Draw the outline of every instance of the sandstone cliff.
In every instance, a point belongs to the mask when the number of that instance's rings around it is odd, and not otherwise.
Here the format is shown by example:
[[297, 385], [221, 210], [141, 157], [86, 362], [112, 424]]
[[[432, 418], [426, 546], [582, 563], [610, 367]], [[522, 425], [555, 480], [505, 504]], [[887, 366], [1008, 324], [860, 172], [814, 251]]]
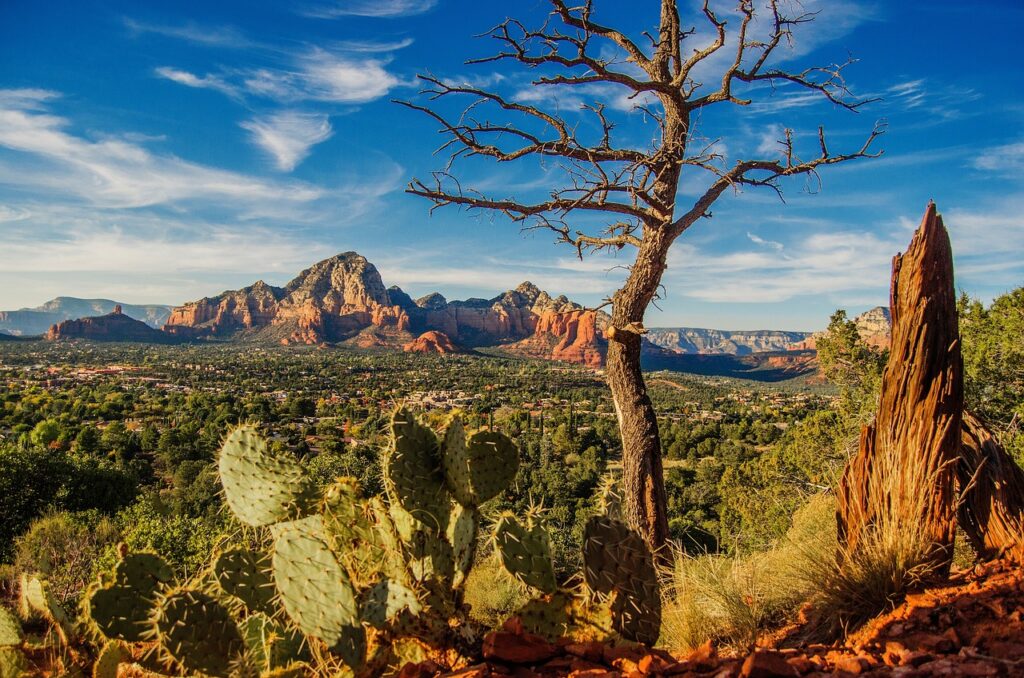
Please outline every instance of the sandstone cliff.
[[441, 332], [433, 331], [429, 331], [424, 333], [414, 340], [403, 345], [403, 351], [417, 353], [435, 353], [443, 355], [460, 352], [448, 336]]
[[[890, 344], [891, 320], [889, 309], [882, 307], [875, 307], [855, 317], [854, 321], [861, 339], [871, 346], [881, 349], [888, 349]], [[824, 335], [824, 330], [812, 334], [801, 341], [795, 342], [785, 347], [790, 350], [816, 350], [816, 343], [818, 338]]]
[[363, 257], [354, 252], [347, 252], [322, 261], [303, 271], [283, 288], [271, 286], [262, 281], [237, 291], [227, 291], [216, 297], [200, 299], [173, 310], [165, 328], [168, 332], [182, 336], [207, 338], [236, 337], [277, 340], [283, 343], [319, 344], [350, 339], [368, 326], [391, 327], [402, 333], [409, 329], [409, 318], [400, 306], [392, 304], [377, 269]]

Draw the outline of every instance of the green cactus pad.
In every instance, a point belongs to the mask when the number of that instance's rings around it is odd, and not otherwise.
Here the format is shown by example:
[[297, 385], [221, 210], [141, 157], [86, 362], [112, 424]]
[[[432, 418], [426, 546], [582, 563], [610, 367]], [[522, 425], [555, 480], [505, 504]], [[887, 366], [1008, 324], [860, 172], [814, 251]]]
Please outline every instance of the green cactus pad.
[[455, 418], [449, 426], [445, 436], [443, 450], [443, 470], [448, 489], [459, 503], [468, 507], [476, 507], [493, 498], [512, 484], [518, 469], [519, 459], [517, 448], [509, 438], [501, 433], [486, 431], [476, 432], [467, 442], [461, 419]]
[[20, 644], [23, 637], [21, 625], [15, 615], [4, 606], [0, 606], [0, 647], [5, 647], [16, 646]]
[[598, 592], [615, 595], [612, 605], [612, 620], [614, 629], [627, 639], [645, 643], [653, 643], [657, 641], [660, 628], [661, 614], [660, 588], [652, 552], [639, 534], [620, 521], [604, 516], [593, 516], [585, 525], [583, 553], [585, 579], [589, 587]]
[[558, 587], [554, 573], [549, 535], [541, 524], [530, 518], [525, 526], [513, 514], [507, 513], [499, 517], [494, 536], [495, 545], [503, 565], [508, 572], [524, 583], [546, 593], [554, 593]]
[[157, 597], [164, 584], [171, 581], [173, 574], [168, 565], [158, 555], [147, 553], [126, 554], [115, 568], [112, 582], [106, 587], [97, 589], [89, 599], [89, 614], [105, 637], [132, 642], [148, 640], [152, 634], [152, 621], [155, 611]]
[[27, 674], [28, 663], [24, 654], [19, 648], [13, 647], [0, 647], [0, 678], [20, 678]]
[[340, 478], [326, 491], [323, 515], [324, 525], [330, 546], [350, 576], [354, 585], [360, 587], [369, 586], [378, 579], [381, 573], [396, 579], [404, 579], [404, 566], [399, 543], [390, 519], [378, 500], [365, 501], [361, 498], [356, 480], [349, 478]]
[[397, 504], [416, 520], [436, 532], [443, 533], [447, 525], [450, 509], [451, 499], [444, 482], [437, 438], [430, 429], [418, 423], [408, 411], [402, 408], [394, 413], [391, 424], [392, 442], [384, 457], [384, 474], [386, 487], [393, 504]]
[[474, 562], [479, 522], [479, 514], [475, 509], [466, 507], [461, 504], [456, 504], [449, 524], [446, 536], [452, 548], [454, 571], [452, 583], [453, 588], [457, 589], [462, 586]]
[[264, 615], [258, 613], [248, 617], [240, 626], [242, 637], [249, 651], [249, 658], [264, 671], [272, 670], [293, 665], [308, 658], [308, 653], [303, 636], [296, 631], [288, 629]]
[[362, 633], [364, 647], [360, 653], [358, 647], [361, 628], [356, 593], [347, 573], [327, 544], [322, 517], [316, 514], [305, 519], [274, 525], [275, 543], [273, 558], [274, 580], [285, 610], [303, 632], [321, 639], [354, 668], [359, 665], [349, 662], [349, 658], [361, 658], [365, 656], [365, 632]]
[[155, 609], [155, 600], [130, 587], [116, 584], [109, 587], [97, 589], [89, 599], [89, 614], [102, 634], [109, 639], [119, 639], [131, 642], [139, 642], [149, 639], [151, 635], [151, 616]]
[[276, 594], [272, 577], [270, 557], [265, 554], [242, 548], [235, 548], [219, 554], [213, 564], [214, 577], [221, 589], [227, 594], [243, 602], [250, 611], [273, 615], [275, 611], [274, 598]]
[[360, 607], [363, 621], [378, 629], [383, 629], [390, 622], [397, 618], [403, 611], [407, 610], [414, 616], [419, 614], [423, 608], [415, 592], [400, 583], [384, 579], [362, 593], [360, 599]]
[[306, 678], [313, 673], [311, 667], [305, 663], [297, 662], [287, 666], [273, 669], [262, 674], [260, 678]]
[[553, 641], [566, 636], [572, 621], [572, 610], [573, 600], [568, 594], [562, 593], [555, 594], [532, 599], [515, 612], [515, 616], [519, 617], [523, 627], [527, 632], [539, 635], [549, 640]]
[[437, 535], [430, 531], [422, 530], [413, 534], [412, 539], [404, 544], [407, 559], [406, 564], [413, 581], [422, 583], [432, 579], [450, 584], [454, 575], [454, 560], [452, 548], [445, 537]]
[[93, 666], [92, 673], [92, 678], [117, 678], [119, 665], [129, 659], [131, 655], [120, 641], [114, 640], [107, 642], [100, 652]]
[[252, 425], [243, 425], [231, 431], [221, 449], [218, 463], [221, 480], [228, 505], [237, 518], [248, 525], [263, 526], [299, 518], [315, 510], [319, 497], [315, 484], [298, 461], [285, 454], [276, 454], [269, 450], [266, 442]]
[[213, 597], [201, 591], [181, 589], [160, 600], [155, 621], [160, 645], [188, 672], [199, 672], [212, 676], [227, 676], [245, 649], [244, 643], [237, 627], [226, 608]]
[[656, 591], [653, 599], [650, 594], [642, 598], [637, 598], [622, 592], [616, 592], [611, 606], [612, 624], [615, 631], [628, 640], [653, 646], [659, 640], [661, 625], [661, 603]]
[[[155, 588], [155, 582], [166, 583], [173, 579], [173, 573], [170, 567], [159, 555], [143, 552], [126, 554], [116, 566], [114, 572], [114, 577], [116, 582], [138, 587]], [[149, 586], [148, 582], [154, 582], [153, 586]]]
[[62, 641], [66, 643], [73, 630], [71, 620], [64, 609], [52, 594], [47, 583], [36, 576], [29, 577], [23, 574], [21, 578], [21, 605], [26, 617], [36, 612], [48, 622], [52, 623], [61, 637]]
[[593, 590], [607, 594], [617, 589], [632, 593], [638, 587], [658, 588], [658, 583], [652, 553], [640, 535], [623, 522], [603, 516], [593, 516], [587, 521], [584, 531], [583, 553], [585, 581]]

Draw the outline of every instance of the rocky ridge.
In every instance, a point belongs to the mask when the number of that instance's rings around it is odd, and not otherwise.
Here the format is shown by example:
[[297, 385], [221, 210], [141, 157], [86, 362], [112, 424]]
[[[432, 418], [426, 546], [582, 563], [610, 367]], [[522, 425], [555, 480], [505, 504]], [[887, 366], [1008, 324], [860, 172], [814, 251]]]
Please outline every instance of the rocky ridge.
[[43, 335], [51, 326], [62, 321], [108, 314], [112, 312], [116, 306], [121, 306], [124, 314], [130, 317], [141, 321], [154, 328], [159, 328], [166, 322], [172, 309], [171, 306], [153, 304], [147, 305], [126, 304], [108, 299], [86, 299], [62, 296], [53, 299], [37, 307], [8, 311], [0, 311], [0, 333], [19, 336]]
[[112, 312], [106, 315], [63, 321], [52, 325], [43, 337], [47, 340], [54, 341], [81, 339], [100, 341], [112, 341], [166, 343], [174, 338], [124, 314], [121, 305], [116, 305]]
[[742, 355], [783, 350], [808, 338], [811, 333], [766, 330], [748, 331], [734, 331], [694, 328], [651, 328], [645, 337], [652, 343], [674, 353], [691, 354], [719, 354]]
[[[890, 343], [891, 325], [891, 316], [888, 308], [879, 306], [868, 310], [853, 319], [861, 338], [869, 345], [879, 349], [887, 349]], [[791, 344], [787, 348], [791, 350], [816, 350], [817, 339], [824, 335], [825, 331], [819, 331], [808, 336], [801, 341]]]

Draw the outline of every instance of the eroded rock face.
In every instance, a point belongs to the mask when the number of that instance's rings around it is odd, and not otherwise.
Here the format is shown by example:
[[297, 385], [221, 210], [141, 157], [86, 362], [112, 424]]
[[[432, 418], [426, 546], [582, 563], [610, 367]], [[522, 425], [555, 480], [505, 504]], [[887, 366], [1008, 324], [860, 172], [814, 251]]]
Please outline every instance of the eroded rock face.
[[174, 334], [193, 337], [225, 337], [248, 331], [258, 332], [267, 328], [277, 327], [283, 329], [281, 343], [317, 344], [342, 340], [371, 325], [394, 328], [400, 332], [409, 330], [409, 317], [400, 305], [393, 305], [376, 268], [362, 256], [351, 251], [322, 261], [305, 270], [283, 288], [271, 286], [262, 281], [237, 291], [227, 291], [216, 297], [202, 299], [174, 309], [164, 329]]
[[[229, 338], [239, 336], [268, 339], [286, 344], [320, 344], [346, 341], [358, 345], [401, 347], [424, 344], [424, 350], [449, 352], [458, 346], [505, 346], [512, 352], [597, 366], [602, 365], [605, 345], [598, 327], [598, 315], [588, 314], [564, 296], [554, 298], [528, 281], [492, 299], [474, 299], [450, 302], [436, 292], [414, 301], [398, 287], [386, 289], [376, 268], [362, 256], [350, 251], [325, 260], [304, 271], [284, 287], [274, 287], [261, 281], [249, 287], [196, 301], [174, 309], [165, 328], [171, 334], [193, 338]], [[432, 331], [446, 340], [416, 342]]]
[[116, 305], [112, 313], [106, 315], [63, 321], [52, 325], [43, 337], [47, 340], [54, 341], [81, 339], [94, 341], [164, 343], [174, 338], [124, 314], [120, 305]]
[[535, 330], [531, 336], [510, 346], [509, 351], [520, 354], [582, 364], [597, 368], [603, 366], [607, 349], [607, 341], [604, 336], [603, 329], [598, 326], [604, 318], [595, 311], [577, 309], [569, 311], [546, 311], [538, 318]]
[[459, 352], [457, 347], [453, 344], [450, 338], [442, 332], [434, 331], [429, 331], [424, 333], [413, 341], [403, 345], [403, 351], [417, 353], [435, 353], [443, 355]]
[[[889, 349], [892, 327], [891, 318], [889, 309], [880, 306], [871, 309], [857, 316], [853, 320], [857, 328], [859, 336], [867, 345], [880, 349]], [[786, 347], [789, 350], [816, 350], [816, 341], [826, 333], [823, 331], [814, 333], [801, 341], [793, 343]]]

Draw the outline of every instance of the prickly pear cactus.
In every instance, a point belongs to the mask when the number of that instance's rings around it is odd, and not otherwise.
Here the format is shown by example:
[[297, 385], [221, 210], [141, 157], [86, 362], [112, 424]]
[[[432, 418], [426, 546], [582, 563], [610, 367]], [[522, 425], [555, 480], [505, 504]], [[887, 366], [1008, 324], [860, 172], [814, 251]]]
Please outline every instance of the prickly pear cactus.
[[452, 548], [453, 570], [452, 586], [457, 589], [463, 585], [473, 564], [475, 556], [480, 519], [478, 511], [474, 508], [467, 507], [461, 504], [457, 504], [449, 521], [446, 537]]
[[[385, 486], [392, 504], [409, 514], [413, 520], [438, 533], [444, 533], [451, 509], [451, 497], [444, 482], [437, 438], [430, 429], [422, 425], [403, 407], [394, 412], [391, 425], [393, 440], [384, 457], [384, 468]], [[392, 515], [404, 540], [411, 532], [405, 518], [393, 511]]]
[[461, 420], [456, 417], [448, 427], [443, 444], [443, 467], [446, 484], [454, 497], [463, 506], [476, 507], [495, 497], [512, 483], [518, 470], [518, 450], [508, 437], [500, 433], [488, 431], [480, 431], [467, 438]]
[[315, 515], [296, 521], [274, 525], [275, 541], [273, 559], [274, 580], [285, 610], [303, 632], [321, 639], [351, 666], [359, 666], [365, 656], [365, 631], [361, 625], [356, 592], [351, 583], [350, 578], [328, 545], [321, 516]]
[[157, 638], [164, 649], [187, 671], [203, 673], [212, 676], [227, 676], [245, 649], [244, 643], [237, 627], [226, 608], [210, 595], [199, 591], [183, 589], [171, 593], [160, 601], [155, 620]]
[[544, 593], [554, 593], [557, 589], [557, 583], [554, 572], [549, 535], [543, 526], [536, 518], [529, 516], [524, 526], [512, 513], [501, 514], [495, 529], [494, 538], [495, 547], [506, 570], [524, 583], [537, 589]]
[[276, 593], [272, 576], [270, 559], [267, 555], [242, 548], [236, 548], [219, 553], [213, 565], [213, 575], [220, 588], [227, 594], [241, 601], [251, 611], [273, 615], [275, 611], [274, 598]]
[[28, 617], [37, 614], [54, 626], [62, 641], [66, 644], [72, 632], [72, 625], [71, 620], [67, 613], [52, 594], [47, 583], [38, 577], [22, 574], [20, 581], [20, 597], [23, 616]]
[[28, 664], [24, 654], [18, 647], [0, 647], [0, 678], [18, 678], [27, 675]]
[[324, 526], [330, 546], [352, 578], [354, 584], [361, 587], [373, 585], [381, 573], [394, 580], [403, 582], [406, 578], [404, 561], [399, 539], [387, 510], [378, 499], [363, 500], [357, 482], [351, 478], [339, 478], [326, 492], [323, 509]]
[[88, 603], [89, 615], [102, 634], [109, 639], [118, 639], [130, 642], [138, 642], [151, 639], [152, 620], [159, 595], [164, 586], [172, 580], [173, 575], [168, 565], [158, 555], [146, 553], [125, 554], [115, 568], [112, 579], [106, 586], [96, 589], [90, 597]]
[[298, 461], [285, 454], [274, 454], [253, 425], [242, 425], [231, 431], [223, 444], [218, 462], [219, 471], [227, 503], [235, 515], [243, 522], [252, 526], [264, 526], [299, 518], [315, 511], [320, 497], [315, 484]]
[[378, 629], [384, 629], [388, 623], [394, 621], [402, 612], [407, 611], [414, 616], [419, 614], [424, 610], [415, 592], [400, 583], [384, 579], [363, 593], [361, 597], [360, 606], [363, 621]]
[[0, 606], [0, 647], [8, 647], [17, 646], [21, 643], [23, 636], [21, 625], [15, 615], [4, 606]]
[[118, 668], [121, 663], [130, 659], [130, 655], [124, 645], [120, 641], [112, 640], [106, 643], [101, 650], [93, 666], [92, 673], [92, 678], [117, 678], [118, 674]]
[[628, 639], [651, 644], [657, 642], [661, 620], [661, 606], [660, 587], [652, 553], [642, 537], [622, 522], [605, 516], [592, 516], [585, 525], [583, 555], [585, 580], [592, 589], [601, 593], [615, 595], [612, 607], [614, 629]]
[[246, 618], [239, 628], [248, 651], [248, 658], [264, 672], [292, 666], [297, 662], [304, 661], [310, 657], [301, 634], [285, 627], [262, 614], [256, 613]]

